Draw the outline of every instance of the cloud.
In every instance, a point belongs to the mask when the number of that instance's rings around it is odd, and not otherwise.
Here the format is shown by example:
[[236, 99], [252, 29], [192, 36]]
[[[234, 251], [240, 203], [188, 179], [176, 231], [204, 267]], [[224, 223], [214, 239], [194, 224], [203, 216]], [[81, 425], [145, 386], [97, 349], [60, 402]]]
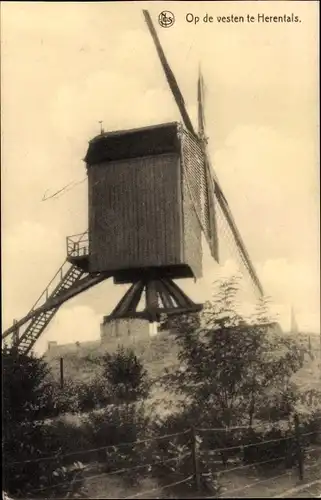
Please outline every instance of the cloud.
[[320, 285], [317, 276], [319, 276], [318, 266], [318, 262], [294, 261], [290, 261], [286, 259], [271, 259], [262, 264], [257, 266], [260, 275], [265, 286], [267, 292], [278, 306], [282, 314], [282, 303], [288, 312], [293, 305], [299, 320], [300, 317], [303, 325], [307, 325], [311, 331], [318, 331], [320, 328]]
[[3, 324], [9, 326], [14, 318], [18, 319], [29, 311], [59, 267], [64, 262], [63, 249], [61, 246], [61, 235], [52, 228], [48, 227], [33, 222], [25, 221], [18, 226], [16, 226], [6, 233], [2, 243], [2, 260], [4, 264], [2, 269], [3, 277]]
[[[59, 134], [65, 133], [70, 134], [74, 127], [75, 123], [83, 124], [78, 140], [85, 146], [90, 136], [97, 135], [100, 129], [99, 120], [103, 121], [104, 130], [117, 130], [160, 123], [173, 120], [173, 116], [178, 118], [178, 113], [170, 93], [165, 89], [156, 85], [149, 88], [135, 72], [132, 76], [126, 75], [124, 70], [119, 72], [105, 70], [90, 74], [85, 81], [75, 82], [62, 86], [57, 93], [51, 105], [51, 118], [56, 130]], [[136, 116], [139, 109], [139, 122]]]
[[90, 307], [84, 306], [77, 306], [71, 307], [63, 306], [58, 313], [53, 319], [48, 328], [36, 345], [36, 351], [40, 353], [46, 350], [48, 341], [54, 340], [61, 344], [74, 343], [78, 341], [82, 342], [90, 340], [98, 340], [100, 337], [100, 324], [103, 318]]
[[[301, 329], [312, 332], [320, 332], [320, 286], [318, 277], [320, 273], [318, 261], [292, 260], [284, 258], [280, 258], [263, 261], [252, 261], [263, 286], [265, 294], [271, 298], [271, 316], [276, 316], [285, 330], [290, 329], [290, 317], [291, 307], [294, 307], [297, 321]], [[222, 278], [227, 278], [236, 274], [241, 276], [239, 300], [241, 305], [241, 312], [246, 315], [252, 314], [258, 297], [257, 293], [248, 275], [236, 260], [231, 257], [226, 259], [219, 265], [215, 263], [209, 253], [207, 246], [203, 241], [204, 252], [203, 261], [203, 278], [196, 283], [189, 280], [180, 280], [179, 284], [187, 294], [191, 296], [195, 302], [208, 301], [212, 296], [214, 282]]]

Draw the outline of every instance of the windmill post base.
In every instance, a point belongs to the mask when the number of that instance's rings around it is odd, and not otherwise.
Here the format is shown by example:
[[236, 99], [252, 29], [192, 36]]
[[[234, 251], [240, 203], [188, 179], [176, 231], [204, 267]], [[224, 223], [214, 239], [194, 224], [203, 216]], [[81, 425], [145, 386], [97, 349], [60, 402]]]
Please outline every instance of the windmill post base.
[[[151, 322], [158, 322], [162, 315], [171, 315], [195, 313], [202, 311], [203, 305], [194, 303], [170, 278], [163, 278], [150, 276], [146, 276], [141, 279], [133, 283], [129, 289], [108, 317], [108, 320], [117, 319], [139, 318], [147, 320]], [[143, 295], [145, 295], [145, 308], [142, 310], [137, 310]]]

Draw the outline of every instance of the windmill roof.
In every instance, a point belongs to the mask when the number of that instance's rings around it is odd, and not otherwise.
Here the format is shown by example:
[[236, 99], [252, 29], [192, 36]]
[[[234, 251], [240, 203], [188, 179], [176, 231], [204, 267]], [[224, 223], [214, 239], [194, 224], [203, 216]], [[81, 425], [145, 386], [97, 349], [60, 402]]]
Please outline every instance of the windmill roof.
[[177, 132], [179, 126], [179, 122], [170, 122], [146, 127], [108, 132], [98, 135], [89, 142], [89, 146], [84, 160], [88, 166], [99, 163], [103, 161], [112, 161], [166, 153], [179, 152], [179, 144]]

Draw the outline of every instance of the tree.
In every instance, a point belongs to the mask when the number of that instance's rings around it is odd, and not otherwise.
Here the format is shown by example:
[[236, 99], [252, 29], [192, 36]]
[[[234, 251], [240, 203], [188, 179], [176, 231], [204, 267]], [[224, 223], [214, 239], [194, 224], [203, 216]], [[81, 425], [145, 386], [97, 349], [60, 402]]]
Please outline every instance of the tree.
[[[56, 454], [60, 451], [59, 444], [51, 428], [45, 424], [45, 418], [52, 413], [53, 403], [51, 385], [49, 381], [49, 368], [42, 358], [21, 355], [5, 347], [2, 351], [3, 381], [3, 469], [4, 487], [9, 494], [25, 497], [31, 494], [35, 497], [40, 494], [35, 491], [50, 486], [50, 495], [55, 496], [62, 492], [55, 488], [55, 484], [61, 482], [61, 478], [55, 476], [60, 465], [60, 461]], [[39, 460], [42, 456], [55, 455], [55, 461]], [[71, 471], [71, 477], [75, 473]]]
[[185, 327], [188, 325], [194, 329], [200, 328], [201, 324], [201, 317], [200, 313], [191, 313], [187, 315], [181, 315], [173, 314], [169, 315], [165, 314], [161, 317], [159, 325], [159, 332], [166, 331], [172, 332], [177, 329], [177, 327], [183, 320]]
[[21, 466], [13, 464], [17, 461], [23, 461], [29, 459], [38, 452], [38, 446], [41, 448], [42, 430], [42, 425], [36, 421], [41, 419], [43, 410], [46, 405], [46, 378], [48, 374], [47, 366], [43, 361], [30, 356], [20, 356], [12, 350], [6, 347], [2, 351], [3, 401], [3, 437], [4, 469], [4, 478], [5, 486], [9, 493], [16, 494], [20, 490], [28, 489], [28, 479]]
[[[181, 349], [179, 355], [181, 369], [165, 377], [166, 387], [170, 386], [174, 391], [187, 397], [186, 402], [191, 408], [202, 408], [202, 412], [197, 413], [203, 425], [228, 427], [234, 425], [252, 424], [261, 407], [266, 407], [269, 399], [272, 403], [272, 396], [283, 391], [289, 385], [292, 374], [298, 370], [302, 364], [300, 348], [293, 340], [285, 337], [276, 330], [272, 322], [268, 323], [266, 313], [263, 324], [257, 321], [246, 321], [238, 312], [237, 296], [239, 288], [239, 277], [234, 277], [217, 283], [217, 291], [212, 301], [207, 303], [202, 316], [202, 326], [195, 329], [184, 317], [177, 321], [175, 333]], [[260, 313], [261, 322], [264, 317]], [[258, 309], [262, 310], [262, 303]]]
[[238, 295], [240, 289], [241, 275], [234, 275], [226, 279], [217, 280], [213, 284], [213, 295], [211, 300], [206, 302], [202, 314], [202, 322], [207, 330], [211, 329], [226, 328], [243, 324], [245, 324], [245, 321], [238, 311], [239, 306]]
[[119, 346], [116, 352], [112, 354], [106, 354], [103, 359], [103, 376], [117, 401], [129, 403], [145, 398], [148, 396], [150, 388], [150, 383], [147, 370], [144, 367], [142, 362], [137, 357], [132, 349], [126, 349], [122, 346]]

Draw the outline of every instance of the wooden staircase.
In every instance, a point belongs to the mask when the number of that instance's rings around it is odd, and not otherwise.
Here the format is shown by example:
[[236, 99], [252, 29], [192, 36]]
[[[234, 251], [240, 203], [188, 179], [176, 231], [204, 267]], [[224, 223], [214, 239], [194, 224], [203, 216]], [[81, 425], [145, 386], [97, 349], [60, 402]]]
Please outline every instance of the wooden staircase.
[[71, 265], [67, 259], [42, 293], [28, 314], [18, 321], [15, 321], [13, 325], [2, 334], [2, 340], [11, 335], [13, 335], [12, 346], [19, 354], [26, 355], [30, 352], [35, 343], [48, 325], [63, 303], [95, 285], [109, 278], [111, 273], [98, 273], [90, 274], [80, 267], [76, 265]]
[[[23, 354], [25, 355], [29, 353], [33, 346], [49, 323], [53, 318], [61, 305], [57, 305], [56, 307], [40, 313], [33, 317], [22, 335], [17, 340], [17, 347], [19, 354]], [[85, 274], [83, 270], [75, 266], [71, 266], [65, 274], [61, 276], [61, 279], [58, 284], [50, 294], [49, 288], [51, 283], [48, 285], [42, 295], [45, 295], [48, 300], [58, 297], [68, 290], [70, 290]]]

